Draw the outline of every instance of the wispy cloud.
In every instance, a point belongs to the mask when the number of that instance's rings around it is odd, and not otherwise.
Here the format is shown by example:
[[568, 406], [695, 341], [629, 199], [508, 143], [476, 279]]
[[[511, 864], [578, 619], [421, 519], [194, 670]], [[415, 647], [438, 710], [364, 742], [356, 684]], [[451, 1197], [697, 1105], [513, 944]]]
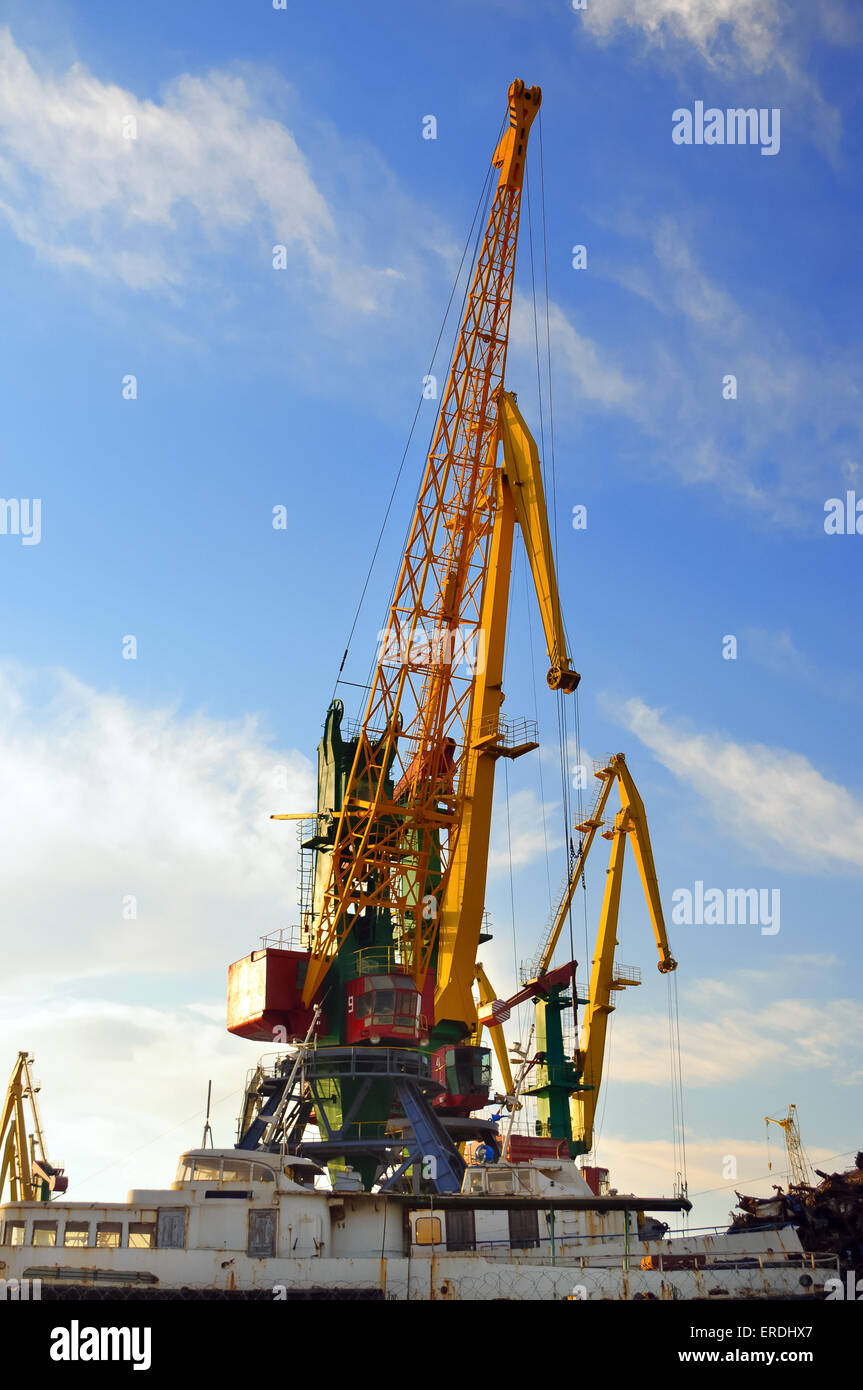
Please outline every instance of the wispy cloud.
[[[615, 230], [633, 241], [633, 255], [609, 267], [608, 275], [643, 303], [639, 332], [613, 348], [587, 340], [602, 365], [602, 390], [584, 391], [577, 358], [566, 352], [564, 329], [560, 329], [555, 373], [576, 387], [580, 403], [611, 402], [643, 431], [648, 446], [640, 456], [640, 468], [662, 471], [688, 484], [713, 488], [724, 500], [774, 524], [822, 533], [824, 501], [855, 475], [848, 462], [863, 449], [863, 422], [856, 361], [825, 341], [825, 328], [815, 326], [811, 352], [804, 352], [768, 296], [757, 295], [746, 307], [704, 270], [696, 248], [697, 230], [688, 216], [668, 214], [652, 222], [630, 217], [620, 218]], [[725, 388], [737, 391], [734, 399], [722, 396]], [[567, 392], [563, 392], [561, 410], [568, 409]]]
[[[358, 212], [348, 219], [322, 189], [294, 133], [272, 111], [291, 96], [286, 83], [274, 97], [272, 86], [231, 72], [213, 71], [204, 76], [180, 75], [167, 85], [159, 101], [99, 80], [78, 63], [57, 75], [34, 65], [7, 29], [0, 31], [0, 212], [16, 236], [48, 262], [122, 283], [133, 290], [176, 294], [199, 283], [208, 255], [233, 249], [272, 275], [272, 246], [286, 247], [286, 271], [322, 298], [361, 315], [375, 311], [405, 272], [388, 260], [380, 227], [363, 226]], [[398, 223], [404, 210], [394, 205], [388, 213]], [[381, 169], [368, 170], [380, 185]]]
[[35, 1057], [35, 1074], [41, 1083], [40, 1106], [50, 1158], [66, 1165], [71, 1197], [81, 1200], [123, 1200], [131, 1187], [164, 1188], [172, 1182], [179, 1152], [201, 1142], [208, 1080], [213, 1080], [212, 1118], [216, 1145], [232, 1145], [245, 1072], [256, 1059], [255, 1050], [227, 1034], [223, 1020], [207, 1022], [194, 1005], [182, 1003], [170, 1007], [120, 1003], [107, 997], [77, 997], [65, 987], [0, 998], [0, 1053], [10, 1066], [18, 1050], [26, 1047]]
[[683, 65], [692, 57], [713, 74], [715, 82], [769, 74], [771, 79], [771, 105], [788, 103], [806, 111], [800, 128], [834, 159], [841, 133], [840, 113], [829, 102], [809, 69], [814, 38], [835, 46], [850, 46], [860, 42], [861, 28], [859, 19], [842, 0], [827, 0], [815, 7], [804, 0], [605, 0], [600, 4], [589, 4], [583, 14], [584, 28], [600, 42], [609, 43], [626, 33], [636, 36], [644, 45], [644, 53]]
[[[632, 396], [635, 388], [621, 370], [593, 340], [578, 330], [563, 308], [555, 302], [550, 302], [547, 330], [552, 359], [560, 373], [566, 377], [572, 392], [571, 400], [578, 403], [586, 402], [602, 407], [614, 406]], [[541, 342], [546, 343], [546, 325], [544, 311], [541, 325], [534, 326], [533, 306], [524, 295], [516, 295], [513, 302], [511, 329], [512, 349], [522, 357], [523, 379], [530, 383], [532, 376], [537, 326]]]
[[856, 700], [860, 698], [861, 686], [860, 678], [853, 674], [832, 669], [814, 661], [798, 648], [788, 630], [777, 631], [749, 626], [741, 635], [744, 658], [750, 658], [763, 667], [784, 677], [789, 676], [819, 691], [824, 695], [842, 700]]
[[492, 842], [489, 849], [488, 866], [490, 874], [505, 872], [512, 863], [513, 868], [520, 868], [544, 856], [546, 852], [559, 848], [563, 843], [560, 827], [560, 809], [558, 803], [542, 803], [532, 790], [521, 790], [510, 795], [508, 805], [504, 804], [495, 818]]
[[803, 754], [758, 743], [739, 743], [716, 734], [694, 732], [635, 698], [617, 708], [619, 718], [675, 777], [695, 790], [727, 833], [754, 852], [822, 874], [839, 869], [863, 871], [863, 801], [845, 787], [826, 778]]
[[101, 694], [64, 673], [41, 675], [5, 670], [0, 681], [0, 762], [4, 793], [0, 807], [0, 857], [4, 886], [4, 918], [16, 925], [4, 944], [4, 983], [23, 977], [67, 981], [145, 970], [176, 973], [200, 968], [204, 949], [209, 962], [228, 961], [256, 944], [258, 936], [296, 921], [293, 845], [269, 818], [271, 811], [304, 809], [314, 796], [311, 764], [297, 753], [279, 753], [251, 720], [235, 724], [161, 708], [147, 708], [118, 696]]

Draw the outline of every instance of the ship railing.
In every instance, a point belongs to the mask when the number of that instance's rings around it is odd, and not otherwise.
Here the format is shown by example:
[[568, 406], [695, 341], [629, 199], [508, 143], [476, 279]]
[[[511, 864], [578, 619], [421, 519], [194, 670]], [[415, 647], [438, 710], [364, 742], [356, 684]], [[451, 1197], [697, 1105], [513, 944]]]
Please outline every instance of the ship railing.
[[[535, 1237], [518, 1246], [509, 1236], [498, 1240], [478, 1240], [468, 1248], [454, 1249], [443, 1241], [436, 1247], [441, 1254], [472, 1255], [484, 1258], [507, 1260], [518, 1257], [519, 1262], [553, 1263], [587, 1270], [594, 1269], [622, 1270], [637, 1273], [695, 1270], [700, 1273], [721, 1272], [736, 1268], [799, 1271], [803, 1274], [813, 1271], [823, 1274], [838, 1272], [840, 1263], [838, 1255], [801, 1252], [759, 1252], [751, 1249], [668, 1251], [651, 1251], [652, 1271], [641, 1267], [643, 1252], [639, 1241], [629, 1253], [605, 1250], [584, 1253], [585, 1238], [582, 1234], [552, 1238], [547, 1236]], [[625, 1238], [619, 1233], [615, 1235], [591, 1237], [591, 1244], [614, 1241], [619, 1243]]]

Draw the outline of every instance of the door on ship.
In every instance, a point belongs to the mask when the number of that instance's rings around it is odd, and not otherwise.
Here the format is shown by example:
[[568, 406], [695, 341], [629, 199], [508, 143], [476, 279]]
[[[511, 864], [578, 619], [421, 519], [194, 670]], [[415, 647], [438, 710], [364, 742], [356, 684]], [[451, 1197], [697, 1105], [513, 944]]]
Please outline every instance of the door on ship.
[[275, 1255], [276, 1221], [277, 1212], [270, 1210], [249, 1210], [247, 1254], [251, 1257], [261, 1258]]

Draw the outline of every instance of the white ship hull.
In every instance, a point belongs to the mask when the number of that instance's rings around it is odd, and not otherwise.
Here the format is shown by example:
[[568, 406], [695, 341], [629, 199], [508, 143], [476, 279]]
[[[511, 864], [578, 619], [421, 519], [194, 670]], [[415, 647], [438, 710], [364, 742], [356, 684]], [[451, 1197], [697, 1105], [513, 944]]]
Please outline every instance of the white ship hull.
[[315, 1166], [269, 1154], [206, 1150], [183, 1156], [179, 1179], [168, 1189], [130, 1192], [128, 1202], [100, 1205], [69, 1201], [8, 1203], [0, 1208], [0, 1276], [6, 1297], [80, 1296], [118, 1298], [178, 1297], [363, 1298], [402, 1301], [477, 1300], [793, 1299], [823, 1297], [825, 1280], [836, 1275], [836, 1262], [805, 1255], [793, 1227], [747, 1233], [645, 1240], [648, 1227], [631, 1198], [631, 1210], [613, 1210], [588, 1204], [575, 1164], [500, 1166], [492, 1173], [498, 1192], [508, 1180], [521, 1197], [468, 1193], [446, 1199], [323, 1189], [310, 1185]]

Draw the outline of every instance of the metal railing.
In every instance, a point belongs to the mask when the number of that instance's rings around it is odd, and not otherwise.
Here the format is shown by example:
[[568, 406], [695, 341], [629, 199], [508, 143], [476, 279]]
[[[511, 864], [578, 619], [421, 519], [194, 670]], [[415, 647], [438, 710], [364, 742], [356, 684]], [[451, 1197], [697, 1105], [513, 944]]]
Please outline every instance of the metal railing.
[[524, 743], [538, 743], [538, 725], [536, 720], [526, 718], [508, 719], [498, 714], [485, 717], [480, 724], [480, 739], [495, 738], [498, 745], [507, 749], [517, 747]]
[[308, 929], [302, 926], [293, 925], [289, 927], [276, 930], [260, 937], [263, 949], [273, 949], [299, 951], [305, 951], [309, 949], [310, 941]]
[[408, 973], [408, 966], [404, 961], [400, 951], [391, 947], [378, 946], [362, 948], [354, 952], [356, 977], [378, 974], [387, 974], [404, 975]]

